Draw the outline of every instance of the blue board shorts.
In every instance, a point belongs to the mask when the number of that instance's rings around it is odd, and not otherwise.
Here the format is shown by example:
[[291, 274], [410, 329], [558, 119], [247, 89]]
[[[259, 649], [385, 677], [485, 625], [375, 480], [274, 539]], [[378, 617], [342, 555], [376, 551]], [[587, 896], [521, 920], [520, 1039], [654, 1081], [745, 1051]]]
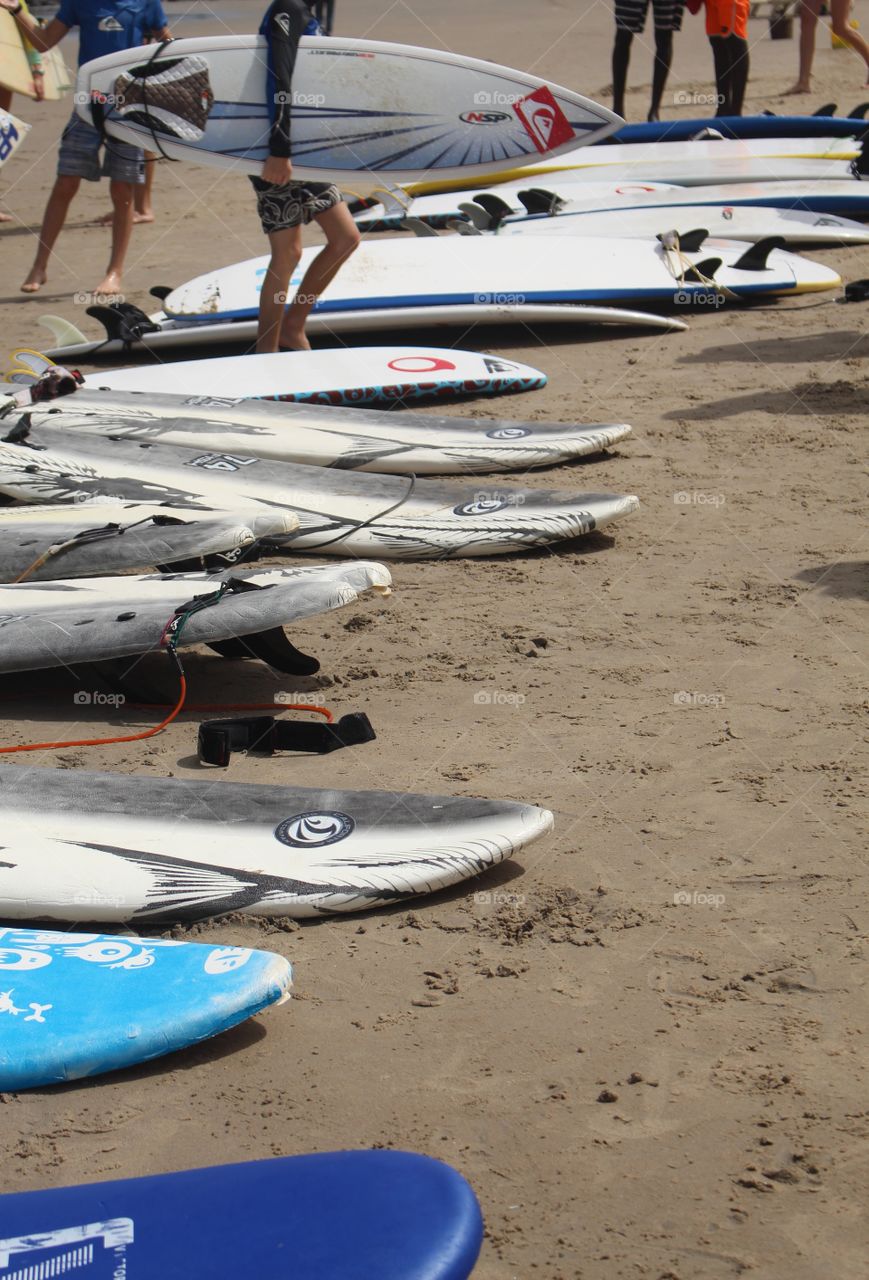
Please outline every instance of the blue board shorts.
[[[74, 112], [65, 128], [61, 138], [57, 170], [58, 176], [72, 176], [95, 182], [105, 175], [112, 180], [138, 185], [144, 183], [144, 151], [114, 138], [104, 138], [97, 129], [84, 121]], [[100, 164], [100, 150], [104, 145], [105, 151]]]

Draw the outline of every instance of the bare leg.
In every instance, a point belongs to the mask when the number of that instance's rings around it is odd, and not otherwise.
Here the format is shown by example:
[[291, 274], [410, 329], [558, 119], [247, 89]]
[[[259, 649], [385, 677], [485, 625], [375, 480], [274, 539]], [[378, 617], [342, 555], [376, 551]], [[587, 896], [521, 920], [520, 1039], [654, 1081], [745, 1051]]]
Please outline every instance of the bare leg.
[[624, 100], [633, 34], [629, 31], [620, 28], [616, 28], [612, 57], [613, 93], [613, 112], [624, 119]]
[[[157, 158], [154, 153], [145, 151], [144, 184], [134, 184], [134, 202], [133, 225], [144, 223], [151, 223], [155, 221], [152, 203], [152, 193], [155, 163]], [[97, 225], [104, 226], [112, 225], [114, 218], [114, 211], [101, 215], [97, 220]]]
[[94, 292], [102, 295], [119, 293], [124, 263], [131, 235], [133, 222], [134, 183], [111, 180], [110, 187], [113, 209], [111, 258], [106, 275]]
[[799, 76], [797, 82], [787, 91], [788, 95], [809, 93], [811, 89], [811, 73], [814, 53], [816, 28], [820, 12], [821, 0], [802, 0], [800, 10]]
[[256, 347], [257, 353], [272, 353], [278, 350], [282, 321], [287, 300], [290, 279], [301, 257], [301, 227], [295, 227], [269, 233], [271, 257], [261, 289]]
[[863, 58], [868, 75], [869, 73], [869, 46], [860, 34], [848, 25], [848, 20], [850, 9], [850, 0], [831, 0], [831, 24], [834, 35], [847, 44]]
[[[10, 111], [13, 95], [11, 91], [0, 85], [0, 110]], [[0, 223], [10, 222], [13, 220], [11, 216], [0, 211]]]
[[293, 303], [287, 308], [280, 333], [280, 345], [285, 348], [300, 350], [309, 349], [310, 345], [305, 334], [305, 323], [318, 298], [334, 278], [344, 263], [358, 247], [360, 235], [346, 205], [342, 202], [318, 216], [316, 220], [326, 235], [327, 243], [309, 266], [300, 284]]
[[69, 207], [79, 188], [81, 178], [64, 175], [57, 177], [45, 209], [36, 257], [27, 277], [20, 290], [26, 293], [35, 293], [47, 281], [47, 268], [51, 253], [65, 221]]

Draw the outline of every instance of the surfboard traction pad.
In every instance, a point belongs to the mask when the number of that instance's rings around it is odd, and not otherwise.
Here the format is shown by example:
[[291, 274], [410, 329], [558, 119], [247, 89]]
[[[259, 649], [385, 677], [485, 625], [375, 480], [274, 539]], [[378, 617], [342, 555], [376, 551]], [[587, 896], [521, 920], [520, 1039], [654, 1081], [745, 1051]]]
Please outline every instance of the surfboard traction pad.
[[146, 62], [121, 75], [113, 84], [113, 110], [121, 119], [147, 127], [156, 135], [162, 134], [184, 141], [196, 141], [203, 136], [214, 101], [206, 58], [196, 55], [188, 55], [182, 58]]

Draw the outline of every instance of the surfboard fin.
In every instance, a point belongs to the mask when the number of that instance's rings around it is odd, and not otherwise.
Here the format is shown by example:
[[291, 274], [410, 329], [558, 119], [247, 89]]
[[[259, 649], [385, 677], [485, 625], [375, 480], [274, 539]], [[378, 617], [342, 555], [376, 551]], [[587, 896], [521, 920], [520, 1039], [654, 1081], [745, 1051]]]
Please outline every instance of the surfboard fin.
[[828, 117], [836, 115], [837, 103], [827, 103], [817, 108], [812, 114], [816, 117]]
[[684, 272], [684, 279], [689, 282], [696, 283], [705, 283], [714, 278], [715, 274], [722, 264], [722, 259], [713, 257], [705, 260], [690, 267]]
[[417, 236], [422, 238], [431, 237], [437, 237], [438, 233], [432, 226], [418, 218], [410, 216], [405, 216], [401, 222], [401, 229], [411, 231]]
[[857, 178], [863, 180], [869, 178], [869, 153], [867, 153], [867, 141], [864, 139], [861, 144], [860, 152], [858, 156], [851, 164], [851, 173]]
[[566, 202], [554, 192], [539, 188], [532, 188], [518, 193], [518, 198], [529, 214], [545, 214], [549, 216], [554, 216], [563, 208]]
[[699, 228], [683, 233], [674, 230], [658, 234], [656, 238], [668, 249], [679, 250], [683, 252], [698, 252], [709, 235], [708, 229]]
[[265, 716], [207, 721], [200, 725], [198, 733], [198, 754], [201, 762], [227, 768], [233, 750], [251, 750], [271, 756], [279, 749], [325, 755], [342, 748], [374, 740], [376, 735], [365, 713], [349, 713], [332, 723], [285, 721]]
[[173, 286], [161, 285], [155, 285], [149, 289], [150, 295], [163, 302], [174, 290]]
[[869, 108], [869, 102], [864, 102], [854, 107], [852, 111], [849, 114], [848, 119], [865, 120], [867, 111]]
[[128, 303], [119, 303], [110, 305], [93, 305], [87, 309], [87, 314], [98, 320], [103, 326], [109, 340], [116, 340], [128, 345], [139, 341], [146, 333], [159, 332], [160, 326], [152, 321], [140, 308]]
[[474, 202], [485, 210], [492, 219], [492, 230], [496, 229], [504, 219], [513, 216], [514, 210], [502, 198], [491, 192], [484, 192], [475, 195]]
[[459, 219], [451, 219], [446, 223], [447, 227], [461, 235], [470, 236], [479, 236], [483, 234], [473, 223]]
[[761, 240], [751, 245], [733, 265], [737, 269], [751, 271], [759, 271], [767, 269], [767, 261], [769, 254], [775, 250], [784, 249], [786, 245], [785, 238], [778, 236], [772, 236]]
[[320, 665], [318, 660], [301, 652], [290, 642], [282, 628], [278, 627], [271, 630], [236, 638], [210, 642], [209, 647], [223, 657], [234, 660], [256, 658], [286, 674], [309, 676], [319, 673]]
[[57, 346], [69, 346], [89, 343], [89, 339], [71, 322], [62, 317], [50, 314], [39, 317], [38, 323], [51, 334]]
[[494, 229], [493, 219], [481, 206], [473, 202], [461, 202], [458, 207], [461, 212], [464, 213], [474, 227], [480, 231], [488, 231]]

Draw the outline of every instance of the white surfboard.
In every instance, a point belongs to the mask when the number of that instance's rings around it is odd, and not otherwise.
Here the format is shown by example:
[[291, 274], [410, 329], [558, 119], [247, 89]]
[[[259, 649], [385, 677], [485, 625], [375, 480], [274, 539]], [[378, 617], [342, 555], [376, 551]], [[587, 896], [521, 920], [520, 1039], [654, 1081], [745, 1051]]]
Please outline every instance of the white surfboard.
[[[609, 306], [482, 302], [466, 304], [350, 310], [311, 314], [305, 329], [309, 336], [366, 333], [381, 331], [392, 333], [426, 331], [432, 329], [465, 329], [470, 325], [491, 325], [550, 326], [554, 325], [609, 326], [657, 331], [681, 331], [688, 327], [676, 317]], [[156, 352], [192, 348], [215, 348], [228, 345], [252, 346], [256, 339], [257, 320], [195, 321], [170, 317], [162, 310], [148, 317], [157, 330], [143, 333], [140, 338], [124, 340], [107, 335], [91, 340], [62, 316], [42, 316], [39, 323], [51, 333], [57, 345], [46, 348], [46, 356], [59, 361], [126, 354], [139, 348]]]
[[[621, 212], [625, 210], [694, 206], [714, 206], [733, 207], [739, 205], [795, 210], [825, 216], [869, 217], [869, 184], [856, 181], [853, 177], [840, 181], [770, 181], [694, 186], [632, 182], [606, 184], [582, 181], [575, 172], [547, 174], [492, 186], [486, 190], [505, 202], [517, 217], [528, 217], [528, 211], [519, 194], [533, 189], [562, 203], [558, 215]], [[400, 227], [406, 217], [412, 217], [437, 227], [467, 216], [461, 206], [473, 198], [481, 188], [475, 188], [474, 194], [459, 190], [407, 198], [399, 202], [375, 205], [356, 216], [357, 223], [369, 217], [375, 225], [385, 220], [390, 226]]]
[[[564, 462], [602, 451], [626, 438], [632, 429], [625, 424], [584, 425], [491, 419], [471, 419], [332, 407], [294, 405], [207, 396], [171, 396], [140, 392], [95, 392], [84, 389], [45, 406], [34, 406], [5, 416], [10, 429], [26, 418], [34, 429], [51, 425], [72, 436], [81, 432], [119, 437], [134, 442], [152, 441], [217, 452], [254, 453], [259, 457], [348, 470], [410, 475], [465, 473], [518, 470]], [[83, 528], [95, 515], [85, 510], [77, 514]], [[117, 515], [120, 524], [137, 516]], [[152, 563], [171, 563], [166, 555]]]
[[[684, 233], [698, 227], [707, 229], [711, 236], [744, 242], [755, 242], [777, 236], [789, 244], [806, 246], [857, 245], [869, 243], [869, 227], [849, 219], [795, 210], [738, 205], [673, 205], [660, 208], [631, 208], [594, 212], [575, 212], [550, 217], [538, 216], [506, 221], [497, 228], [497, 234], [531, 236], [543, 235], [610, 236], [638, 238], [652, 238], [671, 229]], [[711, 240], [704, 244], [704, 250], [712, 244]]]
[[[607, 144], [547, 158], [534, 158], [526, 165], [508, 171], [491, 169], [492, 179], [511, 182], [554, 172], [570, 173], [574, 177], [582, 175], [596, 181], [659, 181], [689, 186], [742, 181], [847, 179], [851, 177], [850, 164], [860, 153], [860, 143], [853, 139], [831, 138], [762, 139], [620, 144]], [[435, 177], [404, 185], [415, 196], [479, 183], [479, 175], [467, 174], [447, 183]]]
[[195, 921], [230, 912], [301, 917], [374, 908], [441, 889], [486, 871], [553, 828], [551, 812], [516, 802], [381, 792], [358, 792], [180, 780], [0, 766], [0, 822], [3, 832], [3, 867], [0, 879], [0, 914], [5, 918], [105, 921]]
[[339, 471], [246, 456], [70, 434], [43, 428], [28, 435], [28, 443], [44, 449], [0, 443], [0, 492], [25, 502], [73, 503], [95, 495], [120, 495], [130, 500], [244, 508], [251, 505], [293, 512], [300, 519], [300, 530], [276, 541], [288, 551], [341, 556], [349, 554], [380, 559], [447, 558], [509, 553], [584, 535], [636, 510], [639, 501], [632, 495], [521, 488], [504, 484], [469, 485], [443, 481]]
[[179, 647], [213, 643], [268, 633], [296, 621], [352, 604], [367, 590], [388, 591], [392, 579], [385, 565], [360, 560], [336, 565], [199, 573], [91, 578], [0, 586], [0, 674], [101, 661], [159, 651], [166, 626], [182, 607], [197, 599], [213, 601], [190, 616], [178, 638]]
[[0, 109], [0, 169], [6, 163], [17, 150], [27, 136], [31, 126], [5, 110]]
[[[711, 257], [704, 247], [680, 260], [650, 242], [558, 236], [527, 240], [519, 254], [508, 237], [464, 237], [380, 240], [363, 243], [325, 292], [319, 305], [325, 314], [363, 304], [385, 309], [424, 303], [433, 306], [501, 295], [531, 302], [621, 302], [631, 300], [672, 305], [674, 294], [684, 286], [689, 290], [709, 287], [700, 282], [684, 281], [686, 260], [695, 266]], [[168, 315], [193, 318], [254, 316], [269, 258], [260, 256], [198, 277], [170, 293], [163, 304]], [[770, 255], [765, 270], [742, 271], [737, 264], [745, 249], [739, 246], [714, 251], [720, 263], [715, 282], [743, 295], [835, 288], [841, 281], [833, 270], [780, 251]], [[302, 273], [307, 263], [303, 254]]]
[[241, 356], [136, 366], [86, 375], [85, 387], [224, 397], [246, 397], [331, 405], [358, 405], [464, 395], [514, 393], [540, 388], [546, 384], [546, 375], [527, 365], [500, 356], [422, 346], [418, 347], [349, 348]]
[[12, 582], [24, 577], [30, 582], [142, 570], [207, 557], [217, 557], [227, 564], [234, 563], [262, 537], [289, 534], [299, 523], [289, 512], [269, 515], [261, 510], [235, 513], [209, 512], [139, 503], [92, 502], [55, 508], [50, 506], [0, 508], [0, 582]]
[[[446, 51], [338, 37], [302, 37], [292, 83], [292, 162], [297, 177], [339, 183], [357, 191], [432, 174], [448, 181], [462, 175], [507, 169], [534, 157], [560, 154], [608, 135], [624, 123], [605, 107], [535, 76]], [[268, 154], [267, 43], [262, 36], [227, 36], [177, 40], [167, 49], [150, 46], [107, 55], [84, 65], [79, 71], [76, 99], [81, 118], [93, 124], [93, 103], [97, 102], [101, 121], [112, 136], [175, 158], [258, 175]]]

